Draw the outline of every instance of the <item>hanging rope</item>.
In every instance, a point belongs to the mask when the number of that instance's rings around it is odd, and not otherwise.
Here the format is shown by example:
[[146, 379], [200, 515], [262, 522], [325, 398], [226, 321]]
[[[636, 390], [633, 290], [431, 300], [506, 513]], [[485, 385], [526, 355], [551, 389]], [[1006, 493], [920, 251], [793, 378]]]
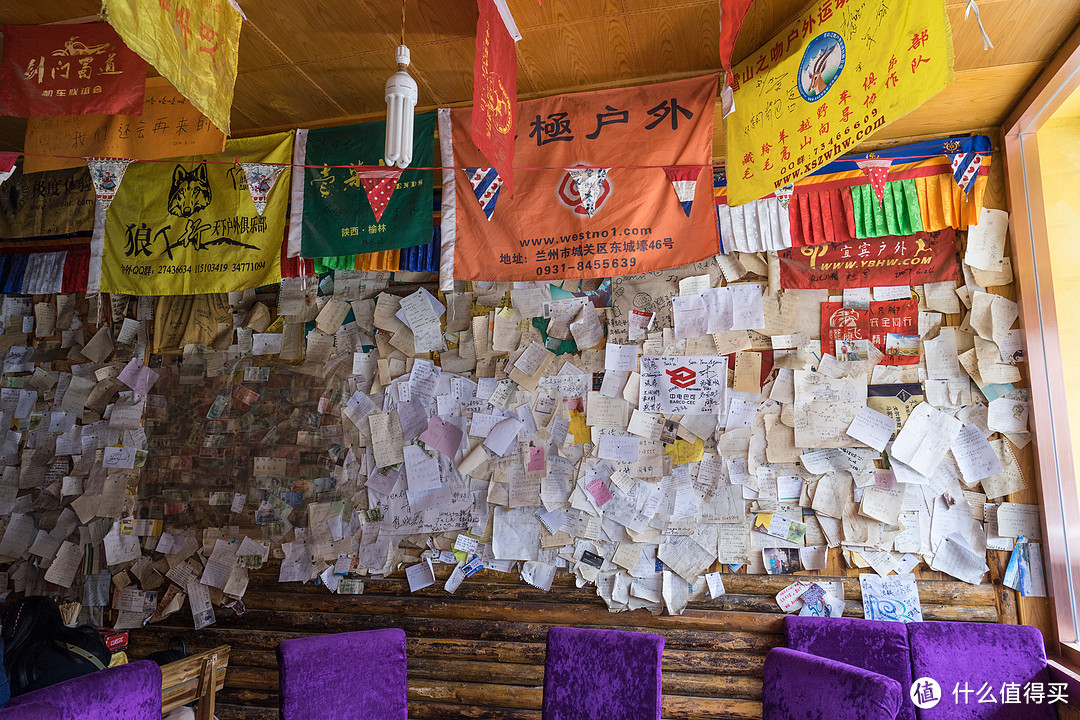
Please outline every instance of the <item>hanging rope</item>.
[[975, 0], [968, 0], [965, 11], [964, 19], [967, 20], [972, 10], [974, 10], [975, 17], [983, 40], [984, 50], [993, 49], [994, 47], [983, 25], [978, 7]]

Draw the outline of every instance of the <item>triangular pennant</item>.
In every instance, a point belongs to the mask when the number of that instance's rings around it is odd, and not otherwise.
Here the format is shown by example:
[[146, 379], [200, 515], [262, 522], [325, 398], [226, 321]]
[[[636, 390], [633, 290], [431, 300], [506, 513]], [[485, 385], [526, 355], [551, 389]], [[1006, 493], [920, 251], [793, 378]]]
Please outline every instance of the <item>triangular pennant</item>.
[[885, 185], [891, 163], [891, 160], [886, 158], [868, 158], [855, 161], [858, 167], [863, 170], [869, 179], [874, 193], [880, 205], [883, 201]]
[[87, 163], [95, 190], [97, 201], [104, 209], [108, 208], [117, 193], [126, 169], [133, 160], [129, 159], [109, 158], [88, 158]]
[[503, 181], [497, 171], [493, 168], [466, 168], [465, 172], [469, 179], [471, 186], [483, 212], [489, 221], [493, 215]]
[[0, 186], [14, 173], [15, 168], [15, 164], [19, 156], [19, 153], [0, 153]]
[[403, 172], [401, 168], [380, 167], [364, 168], [357, 167], [353, 170], [359, 178], [377, 222], [379, 222], [394, 192], [398, 180]]
[[982, 161], [982, 156], [976, 152], [970, 152], [968, 153], [956, 154], [952, 156], [951, 163], [954, 178], [957, 183], [965, 193], [969, 193], [975, 184]]
[[582, 205], [589, 217], [593, 216], [597, 209], [599, 200], [604, 193], [607, 173], [611, 168], [566, 168], [574, 182]]
[[774, 194], [779, 203], [784, 209], [788, 208], [793, 192], [794, 184], [790, 184], [776, 190]]
[[262, 215], [266, 207], [268, 194], [274, 186], [278, 177], [286, 166], [277, 164], [251, 163], [239, 163], [244, 172], [247, 185], [258, 214]]
[[664, 168], [666, 175], [671, 182], [681, 206], [686, 216], [689, 218], [696, 189], [696, 182], [701, 170], [700, 166], [670, 166]]

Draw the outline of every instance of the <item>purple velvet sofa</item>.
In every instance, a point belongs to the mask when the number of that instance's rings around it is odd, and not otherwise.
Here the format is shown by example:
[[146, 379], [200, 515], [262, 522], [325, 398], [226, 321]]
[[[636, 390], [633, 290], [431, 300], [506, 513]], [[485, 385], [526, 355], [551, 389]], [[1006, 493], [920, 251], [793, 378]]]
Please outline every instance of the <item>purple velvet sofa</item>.
[[280, 688], [281, 720], [407, 720], [407, 674], [405, 632], [399, 629], [382, 629], [300, 638], [281, 642], [277, 648]]
[[[1025, 702], [1024, 686], [1049, 688], [1051, 681], [1041, 633], [1031, 626], [952, 622], [896, 623], [843, 618], [836, 619], [787, 616], [784, 621], [788, 647], [772, 649], [767, 656], [764, 673], [763, 720], [811, 720], [849, 717], [870, 720], [1050, 720], [1057, 717], [1055, 706], [1044, 701]], [[925, 677], [937, 682], [937, 687], [924, 681]]]
[[6, 706], [0, 710], [0, 720], [64, 720], [64, 715], [53, 706], [43, 702], [35, 702], [11, 707]]
[[94, 672], [32, 692], [13, 697], [0, 713], [0, 720], [51, 720], [56, 717], [65, 720], [160, 720], [162, 707], [162, 673], [157, 663], [145, 660]]
[[542, 707], [542, 720], [582, 720], [586, 718], [609, 720], [659, 720], [661, 713], [661, 673], [664, 638], [652, 634], [614, 630], [553, 627], [548, 632]]

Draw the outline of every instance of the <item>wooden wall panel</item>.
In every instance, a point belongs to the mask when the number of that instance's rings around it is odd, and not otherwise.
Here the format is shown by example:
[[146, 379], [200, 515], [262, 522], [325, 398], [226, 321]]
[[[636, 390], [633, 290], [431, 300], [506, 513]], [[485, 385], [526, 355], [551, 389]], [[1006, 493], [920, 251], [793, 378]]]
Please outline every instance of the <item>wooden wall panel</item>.
[[[437, 565], [437, 585], [411, 594], [403, 575], [367, 581], [364, 596], [332, 595], [323, 588], [276, 583], [277, 569], [271, 566], [253, 574], [242, 618], [222, 608], [217, 625], [200, 631], [192, 630], [190, 617], [178, 615], [158, 625], [133, 631], [129, 656], [136, 658], [165, 647], [172, 636], [184, 637], [191, 652], [223, 643], [232, 646], [230, 665], [217, 710], [220, 720], [277, 718], [277, 677], [275, 646], [284, 639], [324, 633], [400, 626], [407, 634], [410, 718], [540, 720], [546, 632], [553, 625], [600, 627], [657, 633], [665, 637], [662, 716], [675, 720], [760, 718], [763, 658], [770, 648], [783, 643], [783, 615], [772, 598], [794, 578], [724, 573], [727, 594], [718, 599], [691, 603], [682, 616], [653, 616], [644, 610], [612, 614], [589, 588], [574, 588], [568, 575], [560, 573], [549, 594], [521, 582], [516, 575], [485, 571], [466, 581], [452, 597], [441, 590], [451, 566]], [[926, 619], [996, 622], [1000, 619], [994, 585], [971, 586], [951, 581], [921, 580], [920, 593]], [[861, 592], [856, 577], [839, 577], [845, 583], [846, 617], [862, 617]]]

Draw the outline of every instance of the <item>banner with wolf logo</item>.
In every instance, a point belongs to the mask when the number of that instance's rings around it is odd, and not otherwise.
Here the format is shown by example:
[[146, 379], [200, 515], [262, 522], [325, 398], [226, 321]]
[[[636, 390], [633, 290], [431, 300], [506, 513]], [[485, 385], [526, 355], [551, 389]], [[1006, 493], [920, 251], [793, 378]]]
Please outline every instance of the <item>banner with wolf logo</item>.
[[267, 195], [267, 206], [261, 217], [256, 209], [240, 163], [290, 163], [294, 133], [289, 132], [259, 137], [229, 140], [222, 154], [190, 158], [173, 163], [131, 163], [106, 215], [101, 275], [101, 291], [134, 295], [172, 295], [229, 292], [279, 282], [281, 247], [285, 230], [285, 213], [289, 191], [288, 172], [283, 172]]
[[[529, 281], [563, 278], [593, 278], [656, 271], [690, 264], [720, 252], [711, 181], [717, 75], [659, 84], [551, 97], [518, 103], [518, 130], [515, 145], [514, 194], [500, 193], [493, 211], [487, 195], [478, 196], [469, 178], [490, 165], [471, 138], [472, 109], [448, 110], [448, 128], [440, 127], [443, 167], [474, 169], [443, 176], [443, 264], [453, 261], [453, 278], [492, 281]], [[693, 193], [688, 215], [667, 171], [676, 167]], [[452, 134], [452, 156], [447, 144]]]

